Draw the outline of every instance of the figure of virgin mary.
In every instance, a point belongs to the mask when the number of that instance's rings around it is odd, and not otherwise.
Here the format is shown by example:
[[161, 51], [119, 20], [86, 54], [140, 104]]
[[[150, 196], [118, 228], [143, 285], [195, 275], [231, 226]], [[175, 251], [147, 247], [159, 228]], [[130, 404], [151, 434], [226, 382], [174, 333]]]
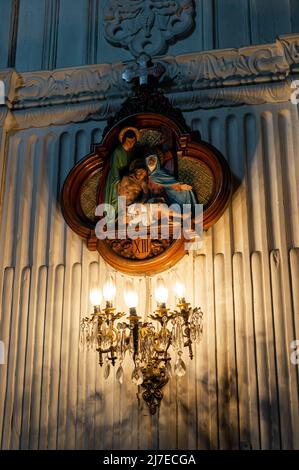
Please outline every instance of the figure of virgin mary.
[[194, 212], [196, 201], [195, 196], [190, 185], [178, 182], [173, 175], [172, 175], [165, 169], [161, 167], [159, 158], [157, 154], [153, 152], [146, 156], [146, 165], [148, 170], [149, 180], [159, 187], [165, 194], [168, 205], [177, 204], [181, 207], [185, 204], [190, 204], [192, 212]]

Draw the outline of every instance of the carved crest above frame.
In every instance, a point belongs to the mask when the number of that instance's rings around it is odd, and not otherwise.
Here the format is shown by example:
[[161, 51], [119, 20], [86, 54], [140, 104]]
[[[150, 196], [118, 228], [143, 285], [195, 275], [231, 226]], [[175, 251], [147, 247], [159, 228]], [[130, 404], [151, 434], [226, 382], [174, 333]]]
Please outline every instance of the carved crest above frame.
[[[168, 99], [151, 85], [146, 84], [147, 76], [143, 67], [138, 77], [143, 84], [137, 87], [135, 94], [124, 102], [117, 114], [111, 117], [103, 134], [102, 142], [93, 146], [92, 152], [81, 160], [71, 171], [67, 177], [62, 192], [62, 209], [66, 222], [80, 236], [86, 240], [89, 250], [97, 250], [106, 261], [117, 270], [136, 275], [157, 273], [168, 269], [181, 259], [186, 251], [186, 235], [177, 237], [176, 228], [184, 225], [184, 212], [180, 213], [180, 208], [190, 207], [190, 228], [195, 222], [194, 208], [203, 205], [203, 228], [208, 229], [220, 217], [227, 205], [231, 192], [231, 174], [225, 159], [218, 150], [190, 131], [180, 110], [172, 107]], [[122, 219], [119, 196], [123, 196], [126, 217]], [[143, 226], [143, 236], [136, 237], [133, 227]], [[163, 72], [162, 68], [155, 70], [151, 66], [149, 75], [156, 76]], [[151, 229], [158, 219], [160, 228], [153, 234]], [[132, 77], [126, 71], [123, 75], [129, 82]], [[105, 235], [104, 239], [99, 234], [99, 226]], [[116, 225], [110, 225], [110, 215], [113, 222], [116, 218]], [[173, 212], [171, 204], [178, 208]], [[101, 213], [98, 207], [104, 207]], [[163, 229], [167, 229], [167, 237]]]
[[105, 11], [104, 21], [105, 25], [105, 34], [106, 40], [116, 47], [123, 47], [129, 50], [133, 56], [137, 57], [142, 53], [146, 53], [152, 56], [165, 53], [167, 49], [168, 43], [172, 43], [181, 36], [186, 37], [194, 27], [194, 22], [195, 12], [193, 0], [128, 0], [125, 2], [121, 0], [108, 0]]

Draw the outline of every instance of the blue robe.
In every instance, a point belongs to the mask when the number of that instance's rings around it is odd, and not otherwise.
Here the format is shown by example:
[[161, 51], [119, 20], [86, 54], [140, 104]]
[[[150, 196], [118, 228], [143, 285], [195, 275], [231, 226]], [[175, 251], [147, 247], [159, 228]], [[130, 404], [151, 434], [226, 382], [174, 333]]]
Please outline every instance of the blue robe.
[[148, 166], [148, 160], [150, 157], [146, 157], [146, 163], [149, 173], [149, 177], [153, 182], [162, 186], [167, 198], [168, 205], [174, 204], [178, 204], [181, 208], [185, 204], [190, 204], [192, 212], [194, 212], [196, 201], [195, 195], [192, 190], [177, 190], [171, 187], [173, 184], [177, 184], [178, 182], [166, 169], [161, 168], [159, 159], [157, 157], [155, 169], [151, 172]]

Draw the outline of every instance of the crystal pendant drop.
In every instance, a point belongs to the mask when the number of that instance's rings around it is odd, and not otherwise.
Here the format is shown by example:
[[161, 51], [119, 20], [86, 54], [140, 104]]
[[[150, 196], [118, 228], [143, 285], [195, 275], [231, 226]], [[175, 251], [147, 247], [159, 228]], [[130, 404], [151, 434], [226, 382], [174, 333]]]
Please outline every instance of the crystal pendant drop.
[[110, 374], [110, 366], [109, 362], [106, 362], [104, 373], [104, 379], [108, 379], [108, 378]]
[[79, 349], [80, 351], [84, 351], [86, 346], [85, 341], [85, 335], [84, 328], [81, 327], [80, 334], [79, 345]]
[[196, 342], [197, 340], [197, 333], [196, 328], [195, 326], [191, 326], [190, 331], [190, 340], [191, 338], [192, 342]]
[[167, 361], [166, 366], [166, 370], [169, 377], [172, 377], [172, 367], [170, 361]]
[[174, 371], [177, 376], [180, 377], [184, 376], [186, 372], [186, 366], [184, 362], [181, 358], [180, 356], [179, 356], [175, 364]]
[[136, 385], [141, 385], [143, 382], [143, 375], [140, 367], [135, 367], [135, 368], [132, 373], [132, 382]]
[[117, 370], [116, 374], [116, 378], [121, 385], [123, 383], [124, 373], [122, 366], [123, 365], [120, 365]]

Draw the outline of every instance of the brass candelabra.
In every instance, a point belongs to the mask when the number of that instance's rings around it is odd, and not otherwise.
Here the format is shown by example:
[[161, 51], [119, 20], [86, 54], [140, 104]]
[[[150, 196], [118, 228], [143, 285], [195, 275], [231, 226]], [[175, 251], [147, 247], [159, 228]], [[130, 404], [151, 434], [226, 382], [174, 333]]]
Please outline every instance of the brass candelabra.
[[91, 292], [91, 300], [94, 305], [94, 311], [92, 315], [81, 320], [80, 331], [80, 348], [92, 349], [98, 352], [100, 366], [104, 366], [104, 379], [109, 378], [111, 367], [117, 365], [116, 378], [122, 385], [124, 378], [124, 371], [123, 364], [126, 355], [130, 354], [133, 364], [133, 369], [131, 376], [133, 383], [143, 388], [142, 395], [150, 410], [151, 414], [155, 413], [160, 404], [163, 397], [163, 388], [167, 383], [172, 373], [172, 355], [175, 354], [174, 374], [179, 377], [186, 373], [186, 365], [182, 357], [184, 348], [188, 348], [189, 356], [193, 360], [193, 344], [200, 342], [203, 331], [203, 313], [199, 307], [193, 308], [185, 299], [183, 282], [176, 280], [175, 285], [175, 290], [178, 301], [175, 310], [170, 310], [166, 305], [168, 291], [162, 278], [158, 278], [155, 294], [158, 309], [144, 321], [137, 314], [138, 294], [134, 288], [133, 281], [127, 281], [124, 295], [129, 311], [127, 318], [124, 312], [117, 312], [113, 305], [116, 289], [112, 277], [108, 277], [103, 287], [103, 294], [105, 301], [105, 307], [101, 308], [102, 295], [100, 290], [96, 289]]

